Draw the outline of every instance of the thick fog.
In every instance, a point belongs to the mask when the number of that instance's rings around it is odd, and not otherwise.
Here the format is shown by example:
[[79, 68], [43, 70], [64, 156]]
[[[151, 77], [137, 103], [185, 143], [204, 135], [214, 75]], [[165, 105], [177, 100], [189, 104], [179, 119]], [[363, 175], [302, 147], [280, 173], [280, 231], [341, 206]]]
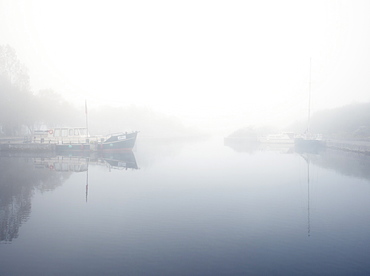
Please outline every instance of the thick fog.
[[[10, 111], [3, 100], [3, 113], [18, 112], [34, 114], [44, 112], [37, 121], [39, 125], [85, 124], [84, 104], [87, 100], [90, 127], [92, 131], [140, 130], [145, 132], [178, 133], [197, 133], [207, 131], [219, 131], [226, 135], [239, 128], [259, 125], [287, 129], [298, 121], [305, 121], [308, 110], [309, 82], [311, 86], [311, 113], [358, 103], [367, 103], [370, 99], [370, 51], [370, 21], [368, 14], [370, 3], [366, 1], [143, 1], [92, 1], [0, 0], [0, 44], [3, 50], [8, 46], [13, 50], [27, 85], [18, 89], [39, 100], [41, 106], [28, 104], [22, 96], [22, 106]], [[17, 80], [2, 81], [2, 99], [7, 99]], [[21, 76], [7, 65], [3, 56], [2, 73], [12, 70], [14, 76]], [[57, 98], [59, 109], [51, 107]]]

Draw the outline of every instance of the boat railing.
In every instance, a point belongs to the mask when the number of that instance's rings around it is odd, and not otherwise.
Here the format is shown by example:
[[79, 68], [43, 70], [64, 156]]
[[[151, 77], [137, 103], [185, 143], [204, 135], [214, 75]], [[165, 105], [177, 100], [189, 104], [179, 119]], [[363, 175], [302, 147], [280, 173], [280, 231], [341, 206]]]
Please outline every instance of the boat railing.
[[321, 134], [307, 133], [303, 133], [305, 134], [296, 135], [295, 139], [296, 138], [298, 138], [308, 140], [323, 140], [323, 135]]
[[31, 142], [36, 143], [41, 143], [64, 144], [85, 144], [89, 143], [90, 139], [86, 128], [77, 127], [75, 128], [57, 128], [46, 130], [35, 130], [32, 137]]

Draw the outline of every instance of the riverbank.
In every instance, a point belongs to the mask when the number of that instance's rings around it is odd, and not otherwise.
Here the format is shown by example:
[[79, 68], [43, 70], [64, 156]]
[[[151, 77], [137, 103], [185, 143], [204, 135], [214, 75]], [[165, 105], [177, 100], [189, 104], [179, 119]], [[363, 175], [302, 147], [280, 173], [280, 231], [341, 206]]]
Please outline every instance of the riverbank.
[[370, 141], [366, 141], [348, 140], [329, 140], [327, 141], [326, 142], [326, 147], [332, 149], [358, 153], [370, 155]]

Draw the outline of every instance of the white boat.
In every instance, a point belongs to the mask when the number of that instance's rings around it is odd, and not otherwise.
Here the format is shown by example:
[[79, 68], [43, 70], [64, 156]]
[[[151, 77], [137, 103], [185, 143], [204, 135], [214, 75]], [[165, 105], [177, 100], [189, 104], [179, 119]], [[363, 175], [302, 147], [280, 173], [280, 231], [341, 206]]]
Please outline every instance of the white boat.
[[283, 133], [273, 134], [267, 135], [261, 138], [260, 141], [261, 143], [272, 144], [294, 144], [294, 133], [290, 133], [286, 132], [288, 133]]
[[298, 135], [294, 140], [295, 146], [298, 150], [303, 151], [318, 151], [326, 146], [326, 143], [321, 134], [317, 134], [305, 133], [306, 134]]

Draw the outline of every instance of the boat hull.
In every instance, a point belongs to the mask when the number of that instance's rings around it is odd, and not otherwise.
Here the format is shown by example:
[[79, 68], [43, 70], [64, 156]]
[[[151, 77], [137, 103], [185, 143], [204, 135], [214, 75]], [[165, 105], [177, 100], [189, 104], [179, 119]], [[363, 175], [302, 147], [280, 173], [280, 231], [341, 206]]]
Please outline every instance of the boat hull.
[[296, 138], [294, 141], [295, 149], [299, 151], [310, 152], [318, 152], [323, 149], [324, 149], [326, 145], [325, 141], [322, 140], [312, 139]]
[[88, 144], [57, 144], [55, 147], [57, 152], [81, 152], [90, 151], [90, 145]]
[[118, 134], [119, 135], [113, 135], [108, 139], [106, 141], [102, 142], [97, 145], [97, 150], [100, 151], [110, 152], [126, 150], [131, 150], [134, 146], [136, 141], [137, 133], [138, 132], [135, 132], [131, 133], [122, 135]]

